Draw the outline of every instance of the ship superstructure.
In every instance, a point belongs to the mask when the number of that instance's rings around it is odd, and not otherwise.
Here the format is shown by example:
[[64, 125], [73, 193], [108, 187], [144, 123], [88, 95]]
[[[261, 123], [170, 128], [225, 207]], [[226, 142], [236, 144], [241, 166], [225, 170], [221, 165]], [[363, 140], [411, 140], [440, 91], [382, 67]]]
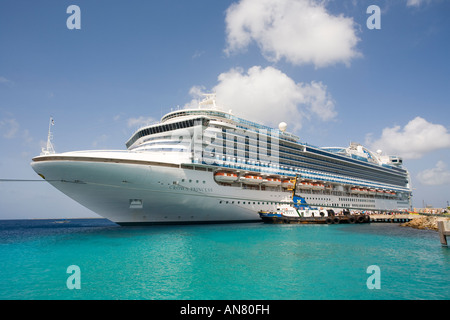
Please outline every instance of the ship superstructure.
[[310, 203], [317, 206], [363, 210], [409, 210], [411, 200], [411, 190], [408, 171], [402, 166], [402, 159], [395, 156], [384, 156], [381, 151], [373, 152], [354, 142], [344, 148], [337, 147], [321, 148], [302, 142], [299, 137], [286, 131], [286, 124], [282, 122], [278, 128], [273, 128], [244, 119], [218, 108], [212, 95], [208, 95], [197, 108], [176, 110], [165, 115], [159, 123], [145, 126], [137, 130], [126, 143], [127, 151], [83, 151], [41, 155], [33, 159], [33, 169], [58, 189], [96, 213], [122, 225], [146, 223], [193, 223], [259, 221], [258, 211], [273, 209], [290, 194], [293, 185], [292, 177], [299, 176], [297, 192]]

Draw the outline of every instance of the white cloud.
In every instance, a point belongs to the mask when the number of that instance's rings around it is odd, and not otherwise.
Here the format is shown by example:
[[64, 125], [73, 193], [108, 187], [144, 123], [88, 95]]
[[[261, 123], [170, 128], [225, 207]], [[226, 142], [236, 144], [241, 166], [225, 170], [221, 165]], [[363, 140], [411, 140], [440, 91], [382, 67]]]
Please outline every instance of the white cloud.
[[430, 169], [425, 170], [419, 173], [418, 173], [417, 177], [420, 182], [427, 185], [439, 185], [450, 184], [450, 172], [447, 168], [447, 165], [442, 161], [438, 161], [435, 167]]
[[141, 116], [137, 118], [129, 118], [127, 121], [128, 128], [129, 127], [140, 127], [151, 124], [152, 123], [156, 120], [151, 117], [147, 117]]
[[200, 101], [204, 98], [203, 94], [205, 93], [206, 88], [203, 86], [193, 86], [189, 91], [190, 96], [194, 98], [190, 101], [191, 102], [186, 103], [184, 107], [187, 108], [194, 108], [198, 107]]
[[327, 12], [325, 5], [326, 1], [306, 0], [242, 0], [238, 3], [234, 3], [227, 9], [226, 16], [227, 47], [226, 52], [230, 54], [247, 48], [253, 41], [257, 43], [266, 59], [272, 62], [277, 62], [283, 58], [295, 65], [299, 65], [313, 63], [317, 68], [338, 63], [349, 64], [350, 60], [361, 55], [355, 47], [359, 40], [356, 34], [356, 25], [352, 18], [344, 17], [343, 15], [335, 16]]
[[374, 150], [381, 149], [386, 153], [399, 155], [405, 158], [414, 159], [420, 158], [425, 154], [436, 150], [450, 148], [450, 134], [447, 129], [443, 125], [431, 123], [420, 117], [417, 117], [412, 120], [403, 128], [396, 126], [392, 128], [387, 128], [383, 129], [381, 137], [375, 141], [366, 140], [366, 143]]
[[407, 0], [407, 6], [411, 6], [418, 7], [423, 3], [427, 2], [427, 3], [431, 1], [429, 0]]
[[423, 0], [407, 0], [407, 6], [419, 6], [422, 1], [423, 3]]
[[10, 86], [11, 86], [15, 83], [14, 82], [4, 77], [0, 76], [0, 84], [4, 84]]
[[[312, 117], [324, 121], [329, 121], [335, 118], [336, 114], [334, 102], [327, 90], [326, 86], [320, 82], [302, 83], [297, 83], [279, 70], [272, 67], [262, 68], [258, 66], [254, 66], [245, 73], [242, 69], [236, 68], [219, 75], [217, 85], [211, 90], [216, 93], [217, 105], [227, 111], [231, 109], [234, 114], [251, 121], [260, 122], [276, 127], [282, 120], [292, 127], [289, 131], [300, 129], [303, 122]], [[193, 87], [190, 93], [198, 97], [204, 88], [200, 87]], [[193, 103], [198, 99], [194, 99], [189, 106], [194, 106]]]
[[192, 59], [195, 59], [200, 57], [205, 54], [205, 51], [201, 50], [196, 50], [192, 57]]
[[13, 118], [9, 119], [0, 120], [0, 128], [2, 136], [7, 139], [11, 139], [15, 137], [19, 129], [19, 123]]
[[92, 142], [92, 146], [96, 148], [101, 146], [105, 144], [105, 143], [108, 139], [108, 135], [104, 134], [103, 134], [99, 136]]

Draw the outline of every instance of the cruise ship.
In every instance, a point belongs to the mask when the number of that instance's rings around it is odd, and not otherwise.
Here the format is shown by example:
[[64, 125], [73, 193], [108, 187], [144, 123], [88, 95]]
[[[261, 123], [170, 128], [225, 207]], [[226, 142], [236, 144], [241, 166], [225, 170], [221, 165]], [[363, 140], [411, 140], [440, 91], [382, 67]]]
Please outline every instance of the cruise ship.
[[372, 152], [356, 142], [346, 147], [318, 147], [302, 142], [298, 136], [288, 132], [286, 123], [281, 123], [277, 129], [244, 119], [217, 106], [214, 95], [207, 95], [197, 108], [181, 109], [165, 114], [159, 123], [145, 126], [137, 130], [126, 143], [126, 150], [98, 150], [55, 153], [53, 149], [48, 147], [38, 156], [32, 159], [31, 165], [38, 175], [69, 197], [101, 216], [121, 225], [159, 224], [219, 223], [261, 221], [258, 212], [273, 210], [291, 195], [294, 177], [298, 176], [297, 191], [309, 204], [325, 208], [371, 211], [405, 211], [410, 209], [412, 192], [408, 171], [403, 167], [401, 157], [384, 155], [380, 151]]

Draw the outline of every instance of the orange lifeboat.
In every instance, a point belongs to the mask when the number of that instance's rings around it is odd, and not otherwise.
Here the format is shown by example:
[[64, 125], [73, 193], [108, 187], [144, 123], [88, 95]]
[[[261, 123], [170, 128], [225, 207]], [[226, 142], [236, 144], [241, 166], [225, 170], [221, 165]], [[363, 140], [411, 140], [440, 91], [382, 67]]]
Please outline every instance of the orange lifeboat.
[[313, 188], [313, 184], [309, 182], [304, 181], [300, 183], [300, 188], [303, 189], [311, 189]]
[[294, 186], [294, 181], [292, 180], [283, 180], [281, 184], [283, 188], [292, 189]]
[[243, 183], [246, 184], [255, 185], [259, 184], [263, 182], [263, 180], [261, 176], [247, 175], [245, 175], [244, 178]]
[[361, 189], [356, 187], [352, 187], [351, 189], [351, 193], [359, 194], [363, 192], [362, 191]]
[[216, 181], [224, 183], [232, 183], [238, 180], [238, 175], [234, 173], [225, 172], [219, 171], [214, 174], [214, 177]]
[[324, 185], [320, 183], [313, 183], [313, 189], [316, 190], [324, 190]]
[[268, 186], [277, 186], [281, 185], [281, 180], [276, 178], [267, 178], [264, 182], [265, 185]]

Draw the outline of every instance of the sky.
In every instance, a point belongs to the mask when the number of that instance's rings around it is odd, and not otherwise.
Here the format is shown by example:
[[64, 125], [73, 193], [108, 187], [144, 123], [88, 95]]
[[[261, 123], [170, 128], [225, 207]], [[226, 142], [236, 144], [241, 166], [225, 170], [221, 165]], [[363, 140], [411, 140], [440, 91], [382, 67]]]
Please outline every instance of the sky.
[[[97, 149], [125, 149], [125, 141], [142, 125], [159, 121], [163, 115], [172, 110], [196, 105], [202, 93], [216, 92], [217, 103], [241, 117], [275, 127], [282, 121], [304, 142], [319, 146], [348, 146], [350, 142], [358, 142], [372, 150], [402, 156], [411, 176], [413, 191], [413, 207], [445, 207], [450, 199], [450, 5], [447, 0], [202, 0], [114, 0], [70, 0], [0, 0], [0, 179], [40, 179], [30, 166], [31, 159], [45, 147], [50, 116], [56, 121], [52, 129], [56, 152]], [[42, 181], [10, 182], [0, 181], [0, 219], [99, 217]], [[69, 9], [75, 4], [80, 12]]]

